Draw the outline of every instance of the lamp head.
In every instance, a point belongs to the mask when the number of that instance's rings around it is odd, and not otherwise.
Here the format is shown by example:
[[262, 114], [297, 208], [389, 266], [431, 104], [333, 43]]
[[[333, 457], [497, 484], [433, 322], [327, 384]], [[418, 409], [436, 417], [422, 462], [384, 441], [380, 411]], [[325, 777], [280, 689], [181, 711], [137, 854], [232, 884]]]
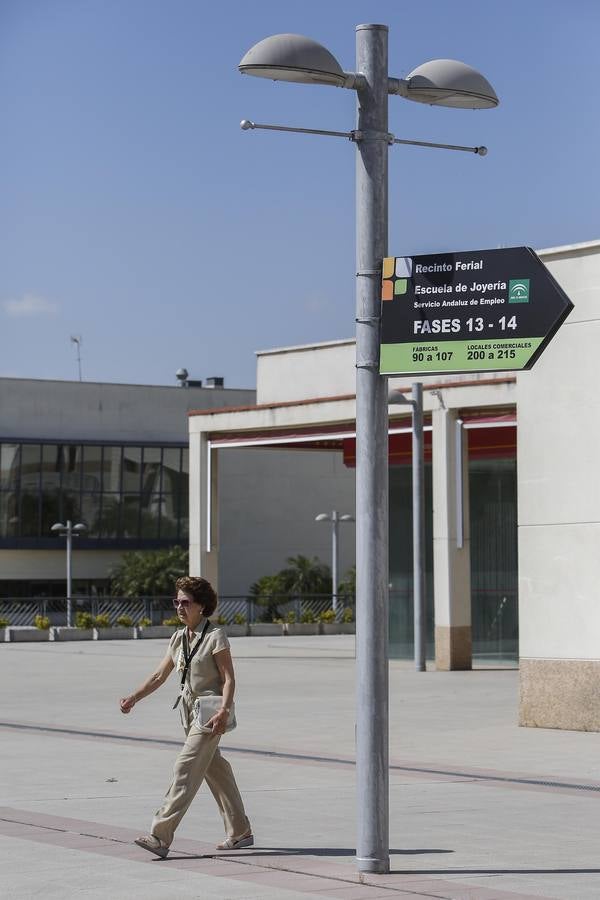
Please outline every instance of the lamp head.
[[253, 46], [244, 56], [238, 66], [241, 73], [276, 80], [301, 83], [316, 83], [342, 87], [346, 79], [344, 72], [335, 58], [325, 47], [310, 38], [295, 34], [278, 34], [266, 38]]
[[315, 521], [327, 521], [331, 519], [330, 515], [323, 513], [316, 515], [315, 517]]
[[478, 109], [496, 107], [499, 103], [496, 93], [485, 77], [475, 69], [457, 60], [437, 59], [421, 64], [409, 74], [404, 82], [405, 88], [402, 93], [408, 99], [427, 104], [457, 108]]
[[73, 532], [81, 534], [82, 533], [86, 531], [87, 531], [87, 525], [83, 523], [77, 523], [73, 528]]
[[66, 526], [61, 523], [56, 523], [51, 526], [51, 532], [58, 533], [62, 531], [66, 530]]

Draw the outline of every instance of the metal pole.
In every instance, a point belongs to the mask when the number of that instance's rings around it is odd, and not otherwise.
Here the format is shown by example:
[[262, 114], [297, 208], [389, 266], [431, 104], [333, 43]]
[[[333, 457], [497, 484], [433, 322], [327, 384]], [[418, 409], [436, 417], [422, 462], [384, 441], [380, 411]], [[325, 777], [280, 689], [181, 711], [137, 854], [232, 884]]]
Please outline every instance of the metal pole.
[[358, 89], [358, 128], [362, 138], [357, 142], [356, 191], [357, 326], [356, 331], [356, 498], [357, 550], [356, 611], [357, 705], [356, 743], [357, 795], [357, 864], [360, 872], [389, 873], [388, 622], [388, 444], [387, 379], [379, 375], [382, 258], [387, 255], [388, 57], [388, 28], [382, 25], [358, 25], [356, 31], [357, 72], [364, 76], [364, 85]]
[[338, 602], [337, 593], [338, 571], [338, 529], [339, 517], [338, 512], [334, 510], [332, 513], [332, 606], [336, 614], [336, 621], [338, 617]]
[[67, 567], [67, 627], [72, 627], [72, 541], [72, 522], [67, 520], [66, 531]]
[[426, 611], [425, 588], [425, 532], [424, 463], [423, 400], [423, 384], [418, 382], [412, 384], [412, 422], [413, 426], [412, 447], [413, 507], [413, 592], [414, 614], [414, 647], [415, 669], [419, 671], [426, 671]]

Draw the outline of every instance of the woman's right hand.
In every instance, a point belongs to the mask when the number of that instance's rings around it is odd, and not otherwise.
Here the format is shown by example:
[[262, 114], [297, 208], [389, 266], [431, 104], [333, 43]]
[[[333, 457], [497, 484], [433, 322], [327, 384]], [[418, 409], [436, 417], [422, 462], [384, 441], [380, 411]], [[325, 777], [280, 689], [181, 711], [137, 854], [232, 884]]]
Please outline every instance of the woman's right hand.
[[132, 710], [135, 705], [136, 701], [134, 697], [132, 695], [120, 699], [120, 709], [123, 714], [128, 714]]

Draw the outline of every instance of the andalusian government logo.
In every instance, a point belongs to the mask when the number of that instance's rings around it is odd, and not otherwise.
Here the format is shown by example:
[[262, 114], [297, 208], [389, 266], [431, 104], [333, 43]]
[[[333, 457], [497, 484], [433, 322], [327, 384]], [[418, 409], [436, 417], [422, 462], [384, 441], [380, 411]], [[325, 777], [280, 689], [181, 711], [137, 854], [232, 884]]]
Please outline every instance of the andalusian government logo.
[[509, 282], [508, 303], [525, 303], [529, 302], [530, 279], [511, 279]]

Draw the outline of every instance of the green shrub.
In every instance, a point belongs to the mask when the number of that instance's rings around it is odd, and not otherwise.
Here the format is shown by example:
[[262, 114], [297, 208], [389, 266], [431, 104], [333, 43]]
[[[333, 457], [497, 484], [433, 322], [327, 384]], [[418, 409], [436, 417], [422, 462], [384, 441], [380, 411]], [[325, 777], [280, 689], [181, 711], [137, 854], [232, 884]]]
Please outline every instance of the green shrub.
[[317, 620], [315, 614], [312, 610], [305, 610], [301, 615], [300, 619], [301, 623], [306, 624], [315, 624]]
[[94, 619], [90, 612], [86, 612], [80, 611], [75, 614], [75, 624], [77, 628], [84, 629], [91, 629], [94, 625]]
[[119, 626], [128, 628], [133, 626], [133, 620], [130, 616], [126, 615], [122, 615], [117, 618], [116, 623]]
[[109, 614], [104, 613], [98, 615], [93, 619], [93, 623], [96, 628], [108, 628], [111, 624]]
[[4, 617], [0, 617], [0, 627], [6, 627], [10, 625], [10, 621]]
[[349, 607], [345, 607], [342, 614], [342, 622], [345, 624], [350, 624], [354, 622], [354, 611]]
[[41, 630], [48, 630], [50, 627], [50, 619], [46, 616], [41, 615], [37, 614], [34, 619], [34, 623], [35, 627]]
[[284, 621], [288, 624], [295, 624], [297, 620], [297, 617], [295, 611], [289, 611], [286, 615]]
[[168, 626], [179, 626], [182, 624], [180, 619], [176, 616], [172, 616], [174, 617], [167, 618], [163, 620], [162, 624]]
[[227, 618], [222, 615], [219, 615], [216, 620], [216, 624], [220, 626], [224, 626], [228, 624], [228, 622]]
[[141, 628], [150, 627], [152, 624], [152, 620], [146, 617], [144, 617], [138, 621], [138, 627], [143, 627]]
[[331, 624], [335, 623], [336, 619], [336, 613], [334, 609], [330, 608], [320, 613], [318, 618], [320, 622], [327, 624]]
[[247, 620], [245, 616], [244, 615], [240, 613], [236, 613], [233, 617], [233, 624], [238, 625], [245, 625], [247, 624]]

